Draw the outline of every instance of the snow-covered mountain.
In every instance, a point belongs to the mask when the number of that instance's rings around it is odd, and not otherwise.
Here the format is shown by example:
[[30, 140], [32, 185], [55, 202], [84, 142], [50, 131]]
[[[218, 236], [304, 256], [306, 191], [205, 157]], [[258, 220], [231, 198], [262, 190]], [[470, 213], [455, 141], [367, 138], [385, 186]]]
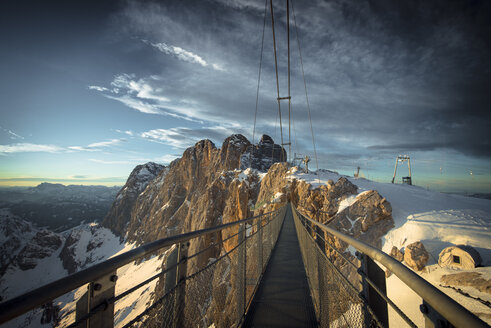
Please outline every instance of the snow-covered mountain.
[[[342, 176], [334, 172], [321, 170], [316, 174], [307, 174], [279, 163], [283, 150], [265, 135], [258, 145], [253, 145], [242, 135], [231, 135], [219, 149], [209, 140], [202, 140], [186, 150], [182, 157], [166, 167], [152, 163], [137, 166], [119, 192], [102, 225], [96, 223], [84, 224], [60, 233], [40, 229], [5, 210], [0, 213], [0, 248], [1, 252], [0, 291], [3, 300], [7, 299], [156, 239], [234, 221], [277, 208], [290, 201], [302, 211], [323, 222], [331, 224], [387, 252], [394, 246], [402, 250], [411, 243], [421, 241], [430, 254], [430, 260], [419, 274], [438, 286], [443, 275], [458, 271], [438, 267], [438, 254], [445, 247], [452, 244], [465, 244], [473, 246], [481, 253], [485, 265], [491, 265], [491, 201], [487, 200], [439, 193], [413, 186], [374, 182], [361, 178]], [[212, 297], [202, 310], [203, 316], [217, 327], [227, 326], [230, 321], [224, 313], [234, 313], [233, 280], [236, 275], [233, 268], [224, 264], [216, 267], [210, 289], [227, 291], [227, 302], [218, 302]], [[115, 312], [115, 324], [122, 327], [162, 294], [161, 282], [157, 279], [116, 303]], [[117, 295], [160, 271], [171, 248], [140, 263], [131, 263], [118, 270]], [[389, 296], [413, 317], [422, 318], [418, 308], [422, 301], [408, 291], [393, 274], [387, 280]], [[74, 301], [86, 291], [83, 286], [53, 302], [60, 326], [66, 326], [74, 317]], [[485, 320], [491, 317], [490, 309], [481, 302], [460, 294], [449, 288], [438, 287]], [[227, 243], [197, 257], [189, 264], [189, 268], [196, 268], [226, 252], [231, 246]], [[13, 320], [7, 327], [37, 327], [42, 316], [42, 309]], [[491, 301], [490, 295], [471, 286], [461, 287], [473, 297]], [[203, 238], [190, 245], [190, 254], [209, 245], [213, 240]], [[471, 270], [490, 282], [491, 272], [488, 266]], [[220, 238], [224, 239], [234, 231], [224, 231]], [[45, 190], [58, 187], [42, 186]], [[346, 248], [347, 255], [353, 250]]]
[[108, 210], [113, 202], [119, 187], [92, 186], [70, 185], [66, 186], [60, 184], [42, 183], [36, 187], [26, 188], [4, 188], [0, 189], [0, 209], [7, 209], [15, 215], [40, 227], [45, 227], [51, 230], [60, 232], [74, 227], [83, 222], [87, 222], [102, 221]]
[[149, 161], [148, 163], [136, 166], [129, 176], [124, 186], [119, 191], [116, 196], [116, 198], [104, 219], [103, 226], [108, 227], [115, 233], [120, 236], [125, 236], [127, 225], [130, 219], [133, 208], [138, 195], [143, 192], [149, 183], [157, 178], [160, 183], [162, 183], [168, 171], [166, 167]]

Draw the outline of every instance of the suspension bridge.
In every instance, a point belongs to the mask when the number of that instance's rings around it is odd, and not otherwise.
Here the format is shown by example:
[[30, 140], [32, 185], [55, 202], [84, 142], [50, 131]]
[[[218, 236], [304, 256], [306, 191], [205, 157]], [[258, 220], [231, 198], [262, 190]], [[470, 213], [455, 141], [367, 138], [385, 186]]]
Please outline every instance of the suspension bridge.
[[[0, 304], [0, 323], [6, 323], [11, 319], [39, 308], [61, 296], [81, 287], [86, 288], [86, 292], [76, 300], [75, 314], [67, 327], [114, 327], [115, 304], [129, 294], [159, 278], [166, 283], [154, 295], [161, 295], [123, 326], [128, 327], [154, 326], [159, 327], [390, 327], [388, 308], [410, 327], [416, 327], [412, 319], [390, 300], [386, 289], [384, 272], [375, 261], [394, 274], [423, 299], [420, 309], [425, 319], [425, 327], [488, 327], [488, 325], [408, 268], [383, 252], [301, 214], [295, 207], [288, 203], [277, 210], [235, 222], [154, 241]], [[175, 244], [161, 272], [117, 295], [115, 293], [119, 268], [135, 261], [142, 261]], [[193, 254], [188, 254], [189, 245], [208, 235], [215, 235], [227, 229], [235, 232], [228, 237], [220, 240]], [[357, 250], [358, 259], [354, 261], [331, 243], [335, 237]], [[219, 256], [203, 263], [199, 268], [192, 262], [210, 249], [222, 248]], [[214, 288], [217, 275], [224, 276], [220, 268], [225, 266], [229, 281], [224, 282], [229, 288]], [[220, 308], [212, 313], [208, 312], [212, 300], [227, 311]], [[231, 242], [227, 252], [223, 245]]]
[[[0, 304], [0, 325], [32, 311], [47, 311], [56, 299], [75, 290], [86, 290], [73, 300], [75, 304], [73, 312], [61, 314], [71, 319], [64, 327], [208, 327], [398, 327], [400, 322], [410, 327], [417, 327], [412, 318], [394, 303], [388, 296], [384, 269], [394, 274], [423, 300], [420, 308], [426, 327], [490, 327], [484, 322], [405, 266], [388, 255], [375, 248], [314, 220], [289, 203], [273, 211], [227, 224], [173, 236], [148, 243]], [[269, 0], [273, 35], [278, 113], [282, 146], [288, 146], [291, 159], [291, 136], [290, 47], [290, 1], [286, 4], [288, 48], [288, 95], [280, 97], [273, 8], [273, 2]], [[161, 256], [165, 250], [170, 252], [160, 272], [117, 294], [118, 270], [126, 265], [143, 262], [153, 256]], [[115, 308], [125, 297], [158, 280], [151, 303], [138, 313], [132, 313], [131, 320], [123, 324], [115, 320]], [[319, 168], [294, 9], [293, 16], [316, 163]], [[265, 0], [264, 19], [254, 121], [253, 140], [255, 135], [268, 0]], [[284, 142], [280, 102], [288, 100], [288, 142]], [[355, 258], [334, 245], [337, 240], [357, 250]], [[201, 249], [189, 246], [194, 243], [201, 245], [204, 237], [215, 242]], [[390, 318], [389, 313], [398, 318], [395, 325]], [[210, 251], [219, 254], [216, 258], [208, 256]], [[198, 249], [195, 253], [189, 255], [189, 249]]]

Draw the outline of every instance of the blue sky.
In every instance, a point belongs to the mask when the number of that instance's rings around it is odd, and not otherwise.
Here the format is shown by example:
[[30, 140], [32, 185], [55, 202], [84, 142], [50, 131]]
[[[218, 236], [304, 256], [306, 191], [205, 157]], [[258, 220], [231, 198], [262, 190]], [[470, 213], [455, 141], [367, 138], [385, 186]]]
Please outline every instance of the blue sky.
[[[251, 140], [254, 115], [264, 7], [265, 1], [90, 1], [80, 2], [54, 1], [42, 2], [21, 0], [0, 5], [0, 161], [0, 185], [35, 185], [43, 181], [83, 184], [122, 185], [134, 166], [149, 161], [167, 164], [200, 139], [209, 138], [219, 147], [228, 134], [241, 133]], [[308, 88], [320, 167], [352, 175], [358, 165], [366, 177], [380, 181], [390, 181], [396, 155], [410, 154], [415, 184], [432, 189], [455, 192], [491, 192], [490, 102], [489, 88], [491, 84], [490, 3], [485, 1], [444, 1], [399, 3], [378, 0], [366, 1], [332, 1], [294, 2]], [[267, 133], [279, 142], [271, 29], [268, 15], [259, 100], [257, 134]], [[292, 100], [297, 152], [314, 156], [295, 36], [292, 30]], [[286, 92], [285, 7], [284, 1], [274, 1], [282, 94]]]

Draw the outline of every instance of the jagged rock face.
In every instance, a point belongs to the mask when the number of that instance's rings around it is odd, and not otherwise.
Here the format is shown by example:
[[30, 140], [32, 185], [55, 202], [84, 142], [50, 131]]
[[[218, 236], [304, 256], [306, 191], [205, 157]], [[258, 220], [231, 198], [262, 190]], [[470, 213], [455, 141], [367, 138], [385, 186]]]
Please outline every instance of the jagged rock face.
[[[392, 210], [390, 204], [376, 191], [367, 191], [356, 196], [358, 188], [343, 176], [336, 182], [329, 180], [326, 184], [316, 188], [312, 188], [311, 184], [301, 180], [287, 178], [291, 172], [284, 163], [277, 163], [272, 166], [262, 181], [257, 204], [261, 205], [264, 201], [263, 206], [256, 210], [255, 215], [270, 211], [283, 205], [289, 200], [301, 212], [315, 220], [328, 225], [333, 228], [343, 232], [375, 247], [381, 248], [381, 237], [387, 233], [395, 224], [391, 215]], [[346, 264], [333, 249], [326, 245], [325, 250], [327, 254], [346, 276], [352, 276], [354, 280], [357, 275]], [[354, 261], [357, 261], [352, 254], [346, 251], [348, 245], [330, 234], [324, 233], [323, 238]], [[355, 198], [350, 205], [339, 211], [341, 202], [349, 197]], [[279, 201], [272, 203], [271, 198]], [[281, 195], [279, 198], [274, 195]]]
[[158, 178], [163, 179], [167, 172], [164, 166], [151, 162], [145, 164], [136, 166], [130, 175], [122, 189], [118, 193], [114, 202], [110, 210], [103, 221], [103, 226], [110, 228], [114, 233], [120, 236], [124, 236], [126, 227], [131, 217], [131, 212], [138, 196], [147, 186], [151, 181], [158, 177]]
[[391, 215], [392, 211], [390, 203], [375, 190], [371, 190], [358, 195], [354, 203], [335, 215], [329, 222], [329, 226], [349, 234], [356, 238], [377, 248], [381, 248], [381, 237], [387, 233], [394, 225], [393, 219]]
[[5, 211], [0, 212], [0, 278], [5, 273], [9, 265], [14, 261], [16, 256], [22, 249], [25, 242], [33, 237], [35, 233], [32, 224], [19, 218], [4, 210]]
[[[160, 186], [150, 183], [146, 190], [139, 195], [135, 204], [128, 229], [127, 240], [141, 244], [154, 240], [191, 231], [203, 229], [224, 223], [233, 222], [251, 216], [252, 210], [250, 205], [255, 203], [259, 191], [260, 179], [256, 171], [249, 169], [243, 171], [239, 170], [241, 156], [251, 144], [243, 135], [232, 135], [226, 139], [219, 150], [210, 140], [202, 140], [186, 150], [181, 158], [170, 165], [168, 174]], [[191, 274], [208, 263], [210, 258], [215, 258], [226, 253], [232, 247], [237, 244], [236, 237], [228, 240], [223, 246], [212, 247], [207, 251], [190, 260], [187, 265], [187, 273]], [[192, 254], [220, 241], [237, 232], [237, 227], [214, 234], [191, 240], [188, 252]], [[231, 289], [235, 274], [226, 283], [227, 298], [233, 297], [234, 293]], [[231, 255], [224, 258], [223, 263], [237, 260]], [[155, 290], [155, 299], [161, 296], [163, 290]], [[196, 299], [189, 299], [190, 305]], [[224, 268], [226, 274], [231, 269]], [[159, 287], [164, 285], [159, 282]], [[217, 274], [216, 282], [219, 278]]]
[[32, 240], [23, 248], [16, 258], [16, 263], [18, 267], [22, 270], [26, 270], [33, 269], [37, 264], [37, 260], [40, 259], [51, 256], [61, 245], [63, 241], [61, 237], [57, 234], [53, 232], [45, 230], [43, 230], [36, 233]]
[[[104, 259], [108, 256], [114, 254], [120, 244], [115, 241], [115, 237], [109, 230], [104, 228], [97, 224], [90, 224], [88, 225], [82, 225], [70, 231], [69, 235], [68, 235], [59, 255], [59, 258], [62, 262], [63, 268], [70, 274], [85, 268]], [[102, 251], [100, 250], [105, 247], [107, 251]]]
[[[120, 192], [103, 224], [121, 236], [127, 236], [128, 241], [139, 244], [172, 235], [191, 230], [197, 227], [204, 228], [222, 221], [223, 213], [227, 196], [227, 190], [231, 181], [226, 172], [239, 169], [243, 164], [242, 159], [249, 158], [254, 162], [252, 168], [267, 170], [274, 162], [279, 161], [282, 156], [286, 159], [286, 152], [280, 145], [276, 145], [269, 136], [264, 136], [258, 145], [252, 145], [243, 135], [237, 134], [227, 137], [219, 150], [210, 140], [201, 140], [193, 147], [188, 148], [180, 159], [174, 161], [154, 179], [150, 181], [145, 189], [131, 189], [133, 172], [124, 188]], [[241, 209], [241, 218], [245, 211]], [[252, 192], [251, 197], [257, 197]]]
[[413, 243], [406, 246], [404, 254], [404, 261], [408, 266], [417, 271], [421, 271], [426, 265], [429, 259], [429, 255], [424, 246], [424, 245], [419, 241]]
[[404, 253], [395, 246], [393, 246], [391, 250], [390, 255], [391, 256], [400, 262], [402, 262], [404, 259]]
[[[253, 215], [251, 205], [255, 202], [258, 197], [260, 182], [259, 176], [252, 170], [249, 169], [244, 172], [249, 174], [240, 173], [244, 176], [239, 179], [234, 177], [228, 188], [228, 197], [223, 212], [223, 216], [222, 223], [224, 224], [247, 218]], [[229, 236], [234, 235], [238, 232], [238, 227], [233, 227], [222, 231], [222, 239], [227, 239]], [[224, 242], [224, 247], [226, 251], [230, 251], [230, 249], [237, 245], [237, 236]]]
[[244, 154], [241, 155], [240, 160], [240, 168], [243, 169], [250, 168], [258, 170], [262, 172], [266, 172], [274, 163], [287, 161], [287, 156], [286, 152], [283, 147], [279, 145], [274, 143], [273, 139], [267, 135], [263, 135], [260, 141], [257, 145], [249, 145], [246, 150]]
[[270, 212], [279, 208], [286, 204], [291, 196], [290, 187], [286, 178], [288, 171], [288, 167], [286, 163], [276, 163], [271, 166], [266, 175], [261, 182], [261, 186], [255, 207], [256, 207], [254, 215]]
[[243, 135], [233, 135], [225, 139], [220, 150], [209, 140], [202, 140], [193, 147], [188, 148], [183, 154], [182, 158], [172, 164], [162, 186], [151, 185], [137, 198], [128, 229], [127, 237], [129, 241], [134, 241], [138, 244], [181, 233], [211, 227], [233, 218], [236, 219], [246, 217], [249, 213], [248, 206], [241, 206], [238, 210], [224, 212], [227, 202], [235, 201], [237, 196], [243, 197], [239, 201], [248, 204], [250, 197], [255, 197], [253, 192], [247, 191], [247, 200], [242, 196], [245, 192], [246, 186], [249, 182], [249, 188], [257, 183], [258, 178], [250, 175], [258, 175], [252, 172], [243, 181], [232, 183], [234, 179], [238, 179], [241, 156], [251, 144]]
[[296, 206], [301, 208], [314, 218], [316, 218], [319, 222], [326, 223], [332, 220], [332, 218], [338, 211], [340, 201], [351, 195], [357, 194], [357, 187], [344, 177], [342, 177], [335, 183], [331, 180], [328, 181], [326, 185], [323, 185], [315, 189], [311, 189], [311, 185], [303, 181], [294, 180], [292, 183], [292, 190], [295, 190], [292, 194], [292, 201]]

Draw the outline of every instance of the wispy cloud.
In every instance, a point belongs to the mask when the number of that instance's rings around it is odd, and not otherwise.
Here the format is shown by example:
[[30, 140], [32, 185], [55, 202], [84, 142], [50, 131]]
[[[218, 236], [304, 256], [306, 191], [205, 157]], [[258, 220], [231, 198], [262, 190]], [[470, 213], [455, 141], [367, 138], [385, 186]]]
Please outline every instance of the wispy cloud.
[[132, 165], [136, 165], [145, 163], [150, 162], [155, 162], [159, 163], [168, 164], [181, 155], [175, 154], [167, 154], [162, 156], [154, 158], [133, 158], [117, 160], [110, 160], [94, 158], [87, 159], [90, 161], [96, 163], [108, 165], [125, 165], [129, 164]]
[[[151, 76], [145, 80], [141, 78], [137, 80], [135, 74], [120, 74], [116, 75], [111, 84], [114, 88], [112, 90], [113, 93], [118, 93], [122, 89], [128, 93], [137, 95], [136, 97], [143, 99], [159, 101], [160, 102], [169, 102], [171, 99], [160, 94], [163, 92], [162, 88], [152, 86], [149, 82], [153, 80], [157, 80], [157, 77]], [[108, 88], [103, 88], [103, 91], [108, 91]]]
[[23, 140], [24, 138], [24, 137], [16, 133], [9, 129], [4, 128], [0, 126], [0, 129], [6, 133], [10, 139], [15, 140], [19, 139]]
[[166, 129], [154, 129], [140, 133], [139, 136], [150, 141], [157, 142], [169, 145], [177, 149], [184, 149], [191, 146], [198, 141], [204, 139], [210, 139], [217, 143], [221, 143], [227, 137], [235, 133], [240, 133], [247, 134], [239, 126], [233, 125], [228, 126], [213, 126], [198, 128], [192, 128], [181, 127]]
[[125, 139], [111, 139], [111, 140], [99, 142], [89, 144], [87, 147], [90, 148], [95, 148], [108, 147], [116, 144], [120, 144], [123, 141], [125, 141]]
[[20, 177], [4, 178], [0, 178], [0, 182], [51, 182], [68, 183], [72, 182], [77, 183], [83, 182], [88, 183], [113, 183], [122, 184], [128, 177], [101, 177], [79, 176], [70, 176], [72, 177], [62, 178], [38, 177]]
[[221, 4], [222, 5], [236, 9], [253, 9], [259, 11], [260, 11], [264, 10], [264, 6], [263, 3], [265, 2], [250, 0], [213, 0], [216, 2]]
[[108, 89], [107, 88], [93, 85], [92, 86], [88, 86], [89, 91], [90, 90], [94, 90], [102, 92], [104, 91], [108, 91]]
[[216, 70], [221, 71], [226, 71], [221, 65], [214, 63], [209, 63], [199, 55], [190, 51], [184, 49], [180, 47], [168, 44], [164, 42], [159, 42], [155, 43], [144, 39], [142, 41], [147, 44], [153, 47], [166, 54], [174, 56], [182, 61], [200, 65], [203, 67], [211, 67]]
[[140, 134], [141, 137], [148, 140], [163, 143], [179, 149], [185, 148], [195, 142], [195, 138], [190, 137], [186, 132], [192, 132], [192, 129], [182, 128], [172, 128], [168, 129], [156, 129], [144, 132]]
[[130, 95], [123, 95], [119, 96], [104, 94], [105, 97], [118, 101], [122, 103], [128, 107], [136, 110], [143, 113], [150, 114], [156, 114], [165, 115], [166, 113], [161, 110], [157, 105], [153, 104], [137, 99], [132, 98]]
[[4, 145], [0, 145], [0, 153], [6, 154], [13, 153], [38, 152], [42, 152], [55, 153], [65, 151], [65, 148], [53, 145], [34, 144], [30, 143], [14, 143], [16, 144]]
[[86, 146], [72, 146], [66, 147], [70, 150], [75, 151], [90, 151], [88, 152], [99, 151], [103, 149], [103, 148], [107, 148], [121, 143], [126, 141], [126, 139], [122, 138], [118, 139], [112, 139], [104, 141], [92, 143]]
[[55, 145], [45, 144], [19, 143], [12, 144], [8, 145], [0, 145], [0, 154], [23, 153], [36, 152], [59, 153], [65, 152], [84, 151], [101, 151], [102, 149], [110, 147], [121, 143], [122, 142], [126, 141], [126, 139], [123, 138], [119, 139], [114, 139], [98, 142], [92, 143], [86, 146], [72, 146], [64, 147]]
[[148, 162], [148, 160], [142, 159], [137, 159], [117, 160], [105, 160], [93, 158], [90, 158], [89, 161], [97, 163], [111, 165], [126, 164], [130, 164], [143, 163]]
[[115, 131], [119, 133], [125, 134], [130, 136], [134, 136], [134, 132], [130, 130], [125, 130], [125, 131], [117, 129]]
[[164, 93], [163, 88], [156, 85], [160, 81], [160, 77], [154, 75], [144, 78], [137, 79], [134, 74], [128, 74], [124, 73], [115, 76], [111, 84], [112, 88], [92, 86], [91, 89], [100, 92], [106, 97], [120, 102], [128, 107], [143, 113], [152, 114], [163, 115], [194, 122], [202, 122], [206, 115], [202, 114], [200, 110], [196, 108], [196, 103], [192, 103], [185, 101], [173, 101], [162, 93]]
[[159, 163], [168, 164], [177, 158], [181, 157], [179, 156], [181, 155], [173, 154], [167, 154], [165, 155], [155, 159], [154, 161]]
[[153, 43], [147, 40], [141, 40], [145, 43], [148, 44], [162, 52], [167, 54], [176, 56], [179, 59], [186, 62], [199, 64], [204, 67], [208, 66], [208, 64], [203, 58], [196, 54], [192, 52], [185, 50], [180, 47], [169, 45], [164, 42], [157, 43]]
[[86, 179], [90, 178], [89, 176], [85, 175], [74, 175], [69, 178], [74, 179]]

